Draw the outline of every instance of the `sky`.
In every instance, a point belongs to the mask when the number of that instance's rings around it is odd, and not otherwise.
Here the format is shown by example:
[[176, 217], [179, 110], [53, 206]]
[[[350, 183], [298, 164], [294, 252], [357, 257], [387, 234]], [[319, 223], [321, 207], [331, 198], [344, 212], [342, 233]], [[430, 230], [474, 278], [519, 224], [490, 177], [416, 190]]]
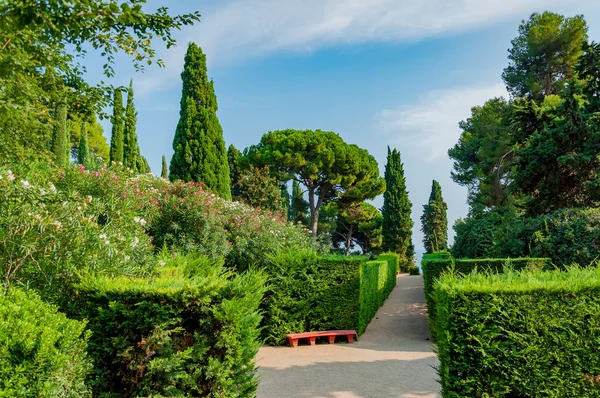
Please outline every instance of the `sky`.
[[[420, 217], [429, 195], [433, 178], [440, 183], [448, 207], [449, 237], [452, 242], [454, 221], [467, 215], [466, 189], [450, 180], [452, 164], [446, 153], [460, 137], [459, 121], [469, 117], [471, 108], [497, 96], [508, 96], [501, 79], [502, 69], [508, 65], [507, 52], [511, 40], [517, 35], [519, 23], [533, 12], [553, 11], [568, 16], [583, 14], [588, 22], [590, 40], [600, 41], [600, 2], [581, 0], [352, 0], [183, 0], [157, 1], [149, 0], [145, 7], [148, 12], [166, 4], [171, 14], [200, 11], [201, 22], [173, 33], [179, 45], [168, 50], [156, 42], [157, 55], [167, 63], [164, 68], [150, 67], [143, 73], [136, 73], [126, 56], [117, 57], [114, 79], [101, 77], [99, 57], [92, 55], [85, 58], [89, 80], [126, 86], [132, 78], [138, 115], [137, 130], [141, 152], [147, 158], [154, 173], [160, 173], [162, 154], [169, 160], [173, 152], [172, 143], [179, 116], [183, 59], [189, 42], [196, 42], [207, 53], [208, 75], [213, 80], [219, 105], [218, 116], [223, 128], [226, 145], [233, 144], [239, 149], [258, 143], [263, 134], [278, 129], [318, 129], [336, 132], [346, 141], [366, 149], [377, 159], [383, 176], [388, 145], [401, 151], [410, 199], [413, 205], [413, 238], [417, 251], [422, 251]], [[110, 140], [110, 122], [103, 120], [105, 134]], [[382, 204], [382, 197], [373, 201], [379, 208]]]

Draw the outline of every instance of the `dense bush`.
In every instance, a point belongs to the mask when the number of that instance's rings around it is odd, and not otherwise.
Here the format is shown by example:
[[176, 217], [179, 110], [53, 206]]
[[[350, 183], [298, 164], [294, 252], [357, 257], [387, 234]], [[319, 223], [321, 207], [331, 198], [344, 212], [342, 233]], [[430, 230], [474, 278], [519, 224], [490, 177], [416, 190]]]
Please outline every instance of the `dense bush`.
[[[90, 177], [77, 168], [64, 173], [43, 164], [35, 164], [29, 167], [23, 166], [14, 171], [7, 169], [0, 170], [0, 269], [5, 288], [11, 284], [24, 285], [42, 291], [44, 300], [63, 304], [70, 299], [72, 284], [77, 280], [79, 271], [84, 267], [108, 275], [143, 275], [151, 268], [153, 257], [150, 239], [144, 232], [145, 220], [139, 216], [140, 212], [135, 205], [122, 198], [123, 194], [108, 196], [94, 196], [89, 193], [84, 194], [70, 183], [74, 180], [82, 181]], [[99, 175], [104, 176], [107, 172], [103, 170]]]
[[317, 330], [342, 329], [355, 329], [360, 334], [364, 331], [370, 320], [394, 287], [396, 282], [395, 274], [398, 260], [396, 255], [383, 255], [379, 261], [371, 261], [365, 256], [335, 256], [319, 257], [314, 251], [304, 250], [303, 251], [279, 253], [270, 257], [270, 264], [267, 269], [270, 282], [263, 308], [264, 314], [264, 338], [268, 344], [284, 344], [286, 334]]
[[458, 275], [464, 276], [476, 272], [485, 274], [494, 273], [502, 273], [507, 265], [514, 270], [530, 269], [528, 268], [541, 269], [550, 267], [552, 261], [548, 258], [480, 259], [453, 259], [448, 252], [439, 252], [441, 253], [424, 254], [422, 261], [422, 267], [424, 283], [424, 287], [428, 309], [429, 325], [435, 338], [437, 333], [436, 318], [436, 304], [433, 298], [434, 287], [436, 282], [444, 272], [453, 272]]
[[533, 220], [531, 230], [535, 231], [531, 239], [531, 254], [537, 256], [551, 257], [554, 263], [562, 266], [574, 264], [585, 266], [591, 264], [600, 257], [600, 208], [585, 208], [583, 209], [562, 209], [537, 218]]
[[441, 332], [437, 338], [443, 397], [600, 397], [600, 357], [597, 352], [600, 337], [600, 268], [584, 269], [571, 269], [567, 272], [513, 271], [497, 275], [476, 274], [461, 278], [451, 274], [445, 275], [436, 287], [434, 295], [437, 308], [437, 321]]
[[411, 265], [408, 267], [408, 271], [409, 275], [414, 276], [420, 275], [420, 270], [418, 266], [416, 265]]
[[252, 271], [236, 277], [220, 264], [206, 258], [190, 255], [164, 259], [165, 265], [153, 279], [87, 277], [78, 285], [80, 309], [79, 316], [89, 320], [88, 327], [91, 332], [89, 351], [96, 367], [90, 381], [95, 395], [112, 396], [181, 396], [226, 397], [253, 396], [257, 386], [254, 361], [259, 345], [259, 328], [260, 316], [257, 311], [264, 292], [265, 276]]
[[0, 295], [0, 369], [0, 397], [78, 397], [91, 396], [85, 384], [86, 376], [92, 366], [85, 352], [87, 335], [84, 333], [85, 323], [67, 319], [65, 315], [58, 313], [55, 307], [44, 303], [36, 294], [11, 288], [6, 295]]

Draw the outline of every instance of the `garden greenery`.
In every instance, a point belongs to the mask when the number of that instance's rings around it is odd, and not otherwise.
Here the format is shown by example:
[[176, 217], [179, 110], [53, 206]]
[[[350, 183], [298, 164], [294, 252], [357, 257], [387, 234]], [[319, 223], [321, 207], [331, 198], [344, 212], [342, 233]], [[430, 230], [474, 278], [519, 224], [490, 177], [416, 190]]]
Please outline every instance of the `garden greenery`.
[[454, 272], [444, 273], [432, 294], [436, 304], [436, 322], [440, 332], [437, 339], [440, 362], [439, 371], [443, 397], [600, 397], [600, 358], [597, 354], [600, 329], [600, 268], [570, 268], [567, 272], [530, 270], [518, 272], [511, 270], [501, 274], [488, 274], [474, 273], [461, 278]]

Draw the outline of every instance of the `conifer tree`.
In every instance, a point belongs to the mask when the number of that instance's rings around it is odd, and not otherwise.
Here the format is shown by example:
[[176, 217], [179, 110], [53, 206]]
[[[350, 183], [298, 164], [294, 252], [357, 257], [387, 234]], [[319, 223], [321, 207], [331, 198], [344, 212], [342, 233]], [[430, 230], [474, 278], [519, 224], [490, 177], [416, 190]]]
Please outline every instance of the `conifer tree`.
[[437, 181], [433, 180], [432, 186], [432, 190], [430, 195], [428, 204], [423, 206], [424, 210], [421, 220], [422, 224], [422, 231], [424, 235], [423, 241], [426, 253], [431, 253], [447, 249], [447, 205], [443, 200], [441, 187]]
[[78, 163], [83, 165], [87, 159], [89, 155], [88, 138], [87, 127], [87, 123], [84, 123], [83, 129], [82, 130], [77, 152], [78, 159]]
[[243, 155], [233, 144], [230, 144], [227, 151], [227, 155], [230, 172], [230, 190], [233, 197], [239, 196], [239, 188], [237, 184], [243, 175], [241, 168], [237, 160]]
[[168, 177], [168, 172], [166, 160], [165, 156], [163, 154], [162, 159], [162, 164], [161, 177], [165, 179], [169, 178]]
[[123, 149], [123, 164], [127, 167], [132, 169], [134, 173], [143, 172], [140, 168], [143, 168], [143, 161], [142, 161], [136, 132], [137, 116], [133, 99], [133, 92], [132, 81], [130, 81], [130, 85], [127, 91], [128, 94], [124, 120]]
[[401, 156], [399, 151], [395, 149], [391, 150], [388, 146], [387, 164], [386, 162], [384, 177], [386, 182], [386, 190], [383, 195], [384, 199], [382, 210], [383, 220], [383, 236], [382, 249], [386, 251], [391, 251], [400, 255], [404, 260], [409, 261], [407, 250], [412, 243], [412, 228], [414, 224], [411, 218], [412, 205], [409, 199], [406, 184]]
[[201, 49], [194, 43], [190, 43], [185, 58], [184, 69], [181, 75], [183, 82], [182, 96], [180, 104], [180, 116], [173, 142], [174, 153], [170, 165], [170, 180], [178, 180], [202, 182], [217, 194], [226, 199], [231, 199], [230, 180], [230, 172], [222, 129], [216, 114], [218, 108], [213, 81], [208, 79], [206, 67], [206, 58]]
[[110, 152], [109, 154], [111, 162], [123, 162], [124, 140], [124, 122], [123, 113], [124, 115], [123, 103], [122, 90], [118, 88], [114, 90], [113, 99], [113, 116], [111, 117], [112, 127], [110, 147]]
[[55, 124], [53, 132], [52, 144], [51, 148], [54, 155], [54, 158], [57, 165], [62, 168], [66, 167], [69, 161], [70, 146], [69, 145], [69, 139], [67, 131], [67, 106], [63, 102], [56, 105], [55, 118]]
[[137, 167], [137, 172], [141, 174], [151, 173], [151, 169], [147, 160], [144, 156], [140, 155], [138, 156]]
[[290, 208], [288, 214], [289, 220], [295, 223], [299, 222], [307, 226], [308, 226], [308, 218], [309, 206], [308, 202], [303, 198], [303, 193], [297, 180], [293, 180], [292, 185], [292, 193], [290, 201]]

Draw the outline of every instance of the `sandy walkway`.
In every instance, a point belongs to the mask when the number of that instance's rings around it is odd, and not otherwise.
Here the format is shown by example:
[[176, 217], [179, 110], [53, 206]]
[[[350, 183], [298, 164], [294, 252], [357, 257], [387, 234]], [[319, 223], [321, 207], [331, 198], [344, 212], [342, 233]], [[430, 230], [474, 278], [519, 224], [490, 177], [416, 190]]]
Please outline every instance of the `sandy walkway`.
[[398, 284], [358, 342], [350, 344], [303, 346], [294, 349], [287, 347], [262, 347], [258, 355], [260, 382], [258, 398], [342, 398], [373, 397], [432, 398], [441, 396], [436, 372], [432, 367], [437, 365], [437, 358], [433, 351], [427, 326], [422, 277], [400, 275], [398, 279]]

